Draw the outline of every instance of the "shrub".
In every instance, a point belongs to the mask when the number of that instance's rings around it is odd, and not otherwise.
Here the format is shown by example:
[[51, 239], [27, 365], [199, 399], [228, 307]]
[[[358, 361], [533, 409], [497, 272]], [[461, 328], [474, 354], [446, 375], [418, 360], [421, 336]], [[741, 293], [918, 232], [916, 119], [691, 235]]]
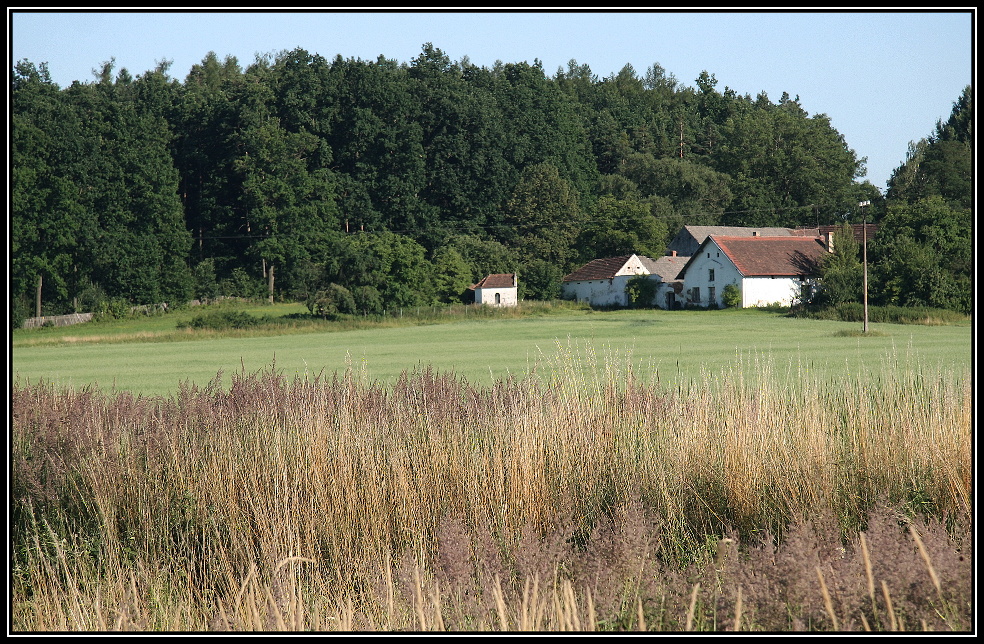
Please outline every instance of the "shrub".
[[186, 323], [178, 323], [177, 328], [187, 328], [221, 330], [232, 328], [237, 329], [249, 328], [261, 324], [263, 320], [243, 311], [219, 311], [196, 316], [190, 321]]
[[233, 270], [230, 278], [221, 281], [219, 285], [220, 294], [232, 297], [240, 297], [248, 299], [259, 299], [263, 297], [264, 293], [264, 285], [260, 280], [253, 277], [242, 268], [238, 267]]
[[195, 281], [194, 294], [196, 298], [204, 302], [210, 301], [216, 298], [219, 294], [219, 285], [216, 278], [215, 266], [214, 259], [208, 258], [197, 264], [193, 270], [194, 280]]
[[625, 287], [625, 291], [628, 298], [629, 307], [638, 308], [652, 307], [655, 299], [658, 286], [655, 281], [644, 275], [638, 275], [628, 280]]
[[96, 320], [113, 319], [124, 319], [130, 316], [131, 312], [131, 305], [127, 300], [117, 297], [105, 299], [100, 302], [94, 316]]
[[726, 307], [741, 307], [742, 299], [742, 294], [740, 289], [735, 283], [730, 283], [723, 288], [722, 295], [722, 301]]
[[344, 314], [353, 314], [356, 310], [356, 304], [351, 291], [340, 285], [333, 283], [327, 289], [318, 291], [306, 301], [306, 305], [313, 315], [332, 320], [337, 319]]

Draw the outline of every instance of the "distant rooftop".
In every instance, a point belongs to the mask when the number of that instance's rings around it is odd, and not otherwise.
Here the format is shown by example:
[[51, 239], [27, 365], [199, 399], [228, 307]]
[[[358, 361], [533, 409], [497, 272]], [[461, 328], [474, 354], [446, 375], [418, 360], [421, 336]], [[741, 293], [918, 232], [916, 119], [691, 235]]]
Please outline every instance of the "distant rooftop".
[[516, 286], [515, 277], [515, 273], [503, 273], [501, 274], [491, 274], [487, 276], [474, 285], [470, 287], [471, 289], [494, 288], [510, 288]]

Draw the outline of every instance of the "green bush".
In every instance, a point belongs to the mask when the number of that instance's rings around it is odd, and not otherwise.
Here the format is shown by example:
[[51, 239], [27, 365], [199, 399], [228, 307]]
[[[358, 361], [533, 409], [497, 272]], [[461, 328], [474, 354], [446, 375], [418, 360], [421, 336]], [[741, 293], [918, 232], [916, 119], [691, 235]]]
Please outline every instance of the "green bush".
[[264, 320], [243, 311], [219, 311], [196, 316], [186, 323], [179, 323], [178, 328], [212, 329], [210, 330], [239, 329], [253, 327], [262, 324]]
[[95, 312], [94, 319], [98, 320], [117, 319], [124, 319], [130, 317], [131, 313], [131, 304], [123, 298], [117, 297], [101, 300], [98, 304], [98, 308]]
[[312, 314], [326, 319], [337, 320], [344, 314], [353, 314], [356, 310], [356, 303], [351, 291], [343, 286], [333, 283], [324, 290], [318, 291], [305, 303]]
[[722, 300], [726, 307], [741, 307], [742, 301], [742, 294], [740, 288], [734, 283], [730, 283], [723, 288], [722, 295]]
[[247, 299], [261, 299], [264, 294], [264, 287], [263, 282], [252, 276], [239, 266], [233, 270], [230, 278], [221, 281], [218, 286], [221, 295], [232, 297], [239, 297]]
[[644, 275], [639, 275], [630, 279], [626, 282], [625, 291], [627, 296], [629, 306], [633, 308], [644, 308], [653, 306], [658, 286], [657, 282]]

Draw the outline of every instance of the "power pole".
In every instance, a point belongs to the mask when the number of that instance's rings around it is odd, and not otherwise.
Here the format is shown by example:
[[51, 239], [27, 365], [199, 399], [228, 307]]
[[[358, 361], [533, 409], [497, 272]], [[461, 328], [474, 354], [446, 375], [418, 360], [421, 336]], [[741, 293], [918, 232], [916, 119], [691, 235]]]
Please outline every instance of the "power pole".
[[859, 203], [862, 214], [863, 246], [863, 333], [867, 334], [869, 330], [868, 299], [868, 282], [867, 259], [866, 247], [867, 241], [866, 228], [866, 220], [864, 214], [864, 207], [870, 205], [870, 201], [865, 200]]
[[41, 317], [42, 301], [42, 276], [39, 274], [38, 279], [36, 295], [36, 317]]

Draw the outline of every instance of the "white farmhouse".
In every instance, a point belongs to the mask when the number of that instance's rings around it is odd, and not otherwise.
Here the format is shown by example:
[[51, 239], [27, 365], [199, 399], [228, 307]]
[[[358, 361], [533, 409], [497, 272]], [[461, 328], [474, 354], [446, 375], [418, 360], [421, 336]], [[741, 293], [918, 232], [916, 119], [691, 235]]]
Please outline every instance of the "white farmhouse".
[[723, 307], [722, 296], [724, 287], [729, 284], [736, 284], [741, 291], [741, 307], [765, 306], [776, 303], [787, 307], [806, 294], [811, 294], [816, 285], [820, 262], [829, 249], [824, 237], [788, 236], [765, 236], [742, 237], [710, 235], [701, 244], [676, 278], [683, 280], [686, 304], [706, 307], [714, 305]]
[[638, 275], [652, 275], [654, 279], [659, 280], [654, 259], [633, 254], [616, 257], [595, 259], [563, 278], [562, 287], [562, 296], [580, 302], [586, 302], [594, 306], [628, 306], [628, 297], [624, 288], [628, 281]]
[[516, 273], [491, 274], [470, 287], [474, 291], [476, 304], [487, 304], [493, 306], [516, 306], [518, 302], [518, 289]]

